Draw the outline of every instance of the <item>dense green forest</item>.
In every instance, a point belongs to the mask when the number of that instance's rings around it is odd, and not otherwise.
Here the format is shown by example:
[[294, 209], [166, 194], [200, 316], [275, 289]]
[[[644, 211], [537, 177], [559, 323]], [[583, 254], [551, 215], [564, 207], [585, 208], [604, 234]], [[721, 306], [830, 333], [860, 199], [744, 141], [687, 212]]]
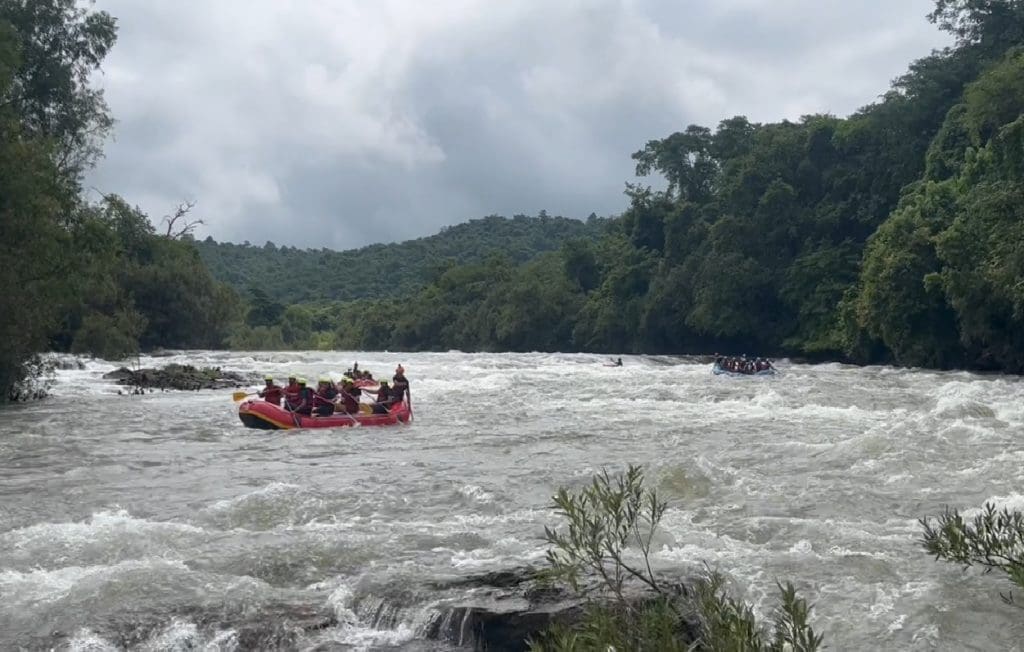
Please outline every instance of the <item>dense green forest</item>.
[[32, 371], [39, 371], [36, 355], [51, 348], [116, 357], [154, 346], [221, 347], [232, 326], [242, 318], [244, 305], [231, 289], [214, 281], [180, 225], [168, 223], [160, 234], [147, 217], [114, 194], [94, 203], [84, 200], [82, 177], [101, 153], [103, 141], [113, 124], [101, 91], [90, 86], [89, 80], [115, 42], [117, 25], [113, 17], [72, 0], [0, 0], [0, 263], [0, 400], [24, 395], [18, 384]]
[[[39, 351], [61, 349], [114, 357], [153, 347], [559, 350], [668, 353], [723, 351], [1024, 372], [1024, 48], [1024, 3], [1013, 0], [937, 0], [930, 20], [957, 37], [955, 45], [916, 60], [882, 97], [849, 117], [810, 114], [795, 122], [753, 123], [739, 115], [711, 127], [695, 125], [645, 145], [633, 155], [638, 176], [662, 176], [664, 190], [627, 184], [628, 208], [617, 219], [580, 222], [551, 218], [483, 219], [414, 242], [339, 253], [194, 242], [182, 224], [154, 223], [115, 194], [91, 203], [82, 195], [82, 176], [97, 157], [112, 124], [102, 93], [88, 83], [116, 39], [114, 18], [69, 0], [0, 0], [0, 276], [6, 291], [0, 299], [0, 390], [9, 397]], [[324, 293], [288, 285], [284, 270], [293, 268], [335, 278]], [[353, 284], [351, 269], [373, 269]]]
[[[405, 296], [421, 289], [436, 270], [451, 263], [464, 264], [481, 262], [491, 254], [502, 252], [514, 262], [523, 263], [540, 253], [558, 249], [565, 241], [575, 238], [598, 239], [610, 221], [592, 215], [587, 221], [549, 216], [542, 210], [537, 217], [518, 215], [510, 219], [491, 216], [444, 228], [439, 234], [394, 244], [376, 244], [350, 251], [304, 250], [268, 242], [261, 246], [215, 242], [212, 238], [194, 243], [213, 276], [244, 293], [255, 287], [273, 301], [286, 303]], [[315, 287], [308, 283], [309, 277], [323, 280]]]
[[375, 349], [556, 350], [663, 353], [732, 351], [948, 368], [961, 367], [1024, 372], [1024, 116], [1024, 6], [1022, 2], [939, 0], [929, 19], [957, 37], [956, 45], [915, 61], [880, 100], [845, 118], [811, 114], [796, 122], [756, 124], [741, 116], [725, 119], [713, 129], [696, 125], [646, 145], [633, 155], [638, 175], [658, 174], [668, 182], [665, 191], [629, 184], [630, 206], [599, 241], [574, 240], [521, 266], [503, 258], [448, 268], [407, 300], [378, 299], [331, 305], [279, 307], [280, 321], [255, 319], [236, 345], [311, 346]]

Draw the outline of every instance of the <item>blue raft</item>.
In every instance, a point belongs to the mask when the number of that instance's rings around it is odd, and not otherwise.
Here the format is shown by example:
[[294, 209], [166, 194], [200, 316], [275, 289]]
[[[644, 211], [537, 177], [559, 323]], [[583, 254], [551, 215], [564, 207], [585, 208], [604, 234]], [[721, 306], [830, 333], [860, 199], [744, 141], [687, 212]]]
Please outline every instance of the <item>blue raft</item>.
[[712, 368], [712, 373], [716, 375], [741, 376], [772, 376], [776, 375], [777, 371], [775, 368], [764, 369], [764, 370], [753, 372], [740, 372], [723, 369], [719, 364], [715, 363]]

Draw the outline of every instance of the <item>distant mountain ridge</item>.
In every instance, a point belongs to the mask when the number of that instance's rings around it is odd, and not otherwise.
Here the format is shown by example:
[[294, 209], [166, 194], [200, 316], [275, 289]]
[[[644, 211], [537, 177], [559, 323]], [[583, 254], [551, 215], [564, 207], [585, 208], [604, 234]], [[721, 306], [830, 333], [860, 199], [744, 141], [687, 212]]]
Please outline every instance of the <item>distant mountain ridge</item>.
[[219, 243], [209, 237], [194, 243], [213, 277], [232, 286], [244, 295], [250, 287], [260, 288], [272, 300], [288, 303], [404, 296], [427, 284], [435, 273], [451, 261], [458, 264], [480, 262], [492, 255], [502, 255], [517, 263], [525, 262], [542, 253], [558, 249], [567, 241], [580, 238], [596, 240], [604, 231], [610, 220], [592, 215], [585, 221], [542, 213], [537, 217], [518, 215], [511, 218], [494, 215], [443, 228], [438, 234], [397, 243], [371, 245], [356, 249], [341, 251], [278, 247], [271, 242], [262, 245]]

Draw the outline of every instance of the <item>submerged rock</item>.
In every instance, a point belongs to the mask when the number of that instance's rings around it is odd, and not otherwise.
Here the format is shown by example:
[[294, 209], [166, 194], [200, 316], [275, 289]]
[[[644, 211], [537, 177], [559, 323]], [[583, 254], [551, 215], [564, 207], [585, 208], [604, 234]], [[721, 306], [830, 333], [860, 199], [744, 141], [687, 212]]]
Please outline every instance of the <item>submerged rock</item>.
[[[457, 646], [477, 650], [517, 652], [528, 649], [527, 640], [537, 639], [542, 632], [556, 624], [568, 626], [578, 622], [584, 613], [586, 601], [567, 590], [541, 581], [538, 570], [527, 567], [518, 567], [435, 584], [436, 589], [470, 589], [465, 596], [448, 602], [423, 633], [426, 638], [447, 641]], [[632, 604], [639, 605], [654, 598], [652, 593], [640, 585], [627, 585], [626, 597]], [[682, 623], [681, 640], [692, 642], [696, 640], [700, 628], [695, 620]]]
[[220, 367], [207, 367], [199, 368], [189, 365], [183, 365], [174, 363], [159, 369], [145, 368], [133, 370], [126, 367], [104, 374], [103, 378], [114, 380], [120, 385], [141, 389], [168, 389], [187, 390], [236, 388], [248, 386], [257, 380], [254, 375], [222, 370]]

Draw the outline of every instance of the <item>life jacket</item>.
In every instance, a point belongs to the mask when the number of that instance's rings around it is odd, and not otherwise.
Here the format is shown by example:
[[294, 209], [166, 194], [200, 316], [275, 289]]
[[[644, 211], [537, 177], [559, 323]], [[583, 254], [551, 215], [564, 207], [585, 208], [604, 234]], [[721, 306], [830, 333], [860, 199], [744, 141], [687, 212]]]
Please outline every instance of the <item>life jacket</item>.
[[405, 396], [407, 385], [403, 384], [397, 384], [391, 388], [391, 398], [393, 402], [398, 403], [404, 400]]
[[355, 414], [359, 412], [359, 403], [357, 398], [352, 394], [346, 391], [342, 395], [345, 412], [351, 414]]
[[271, 385], [262, 389], [259, 393], [266, 402], [280, 406], [282, 397], [284, 394], [284, 389], [279, 386]]
[[286, 404], [293, 406], [297, 406], [300, 401], [300, 386], [296, 383], [291, 383], [283, 389], [283, 394]]
[[333, 399], [337, 397], [338, 393], [333, 387], [326, 387], [328, 388], [319, 389], [315, 392], [312, 398], [313, 407], [315, 408], [330, 404], [333, 404]]

